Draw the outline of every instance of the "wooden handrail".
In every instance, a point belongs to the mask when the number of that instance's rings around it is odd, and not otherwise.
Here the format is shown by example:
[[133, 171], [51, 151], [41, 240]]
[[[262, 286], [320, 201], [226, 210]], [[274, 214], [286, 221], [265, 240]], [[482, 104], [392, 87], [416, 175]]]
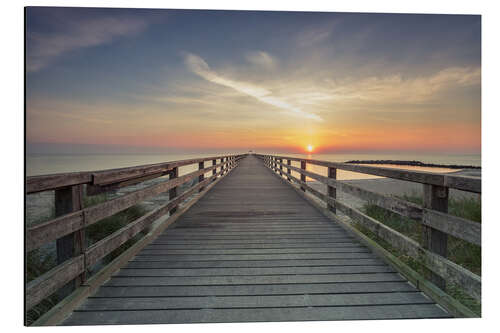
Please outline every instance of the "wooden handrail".
[[[334, 168], [349, 171], [373, 175], [419, 183], [432, 185], [443, 186], [469, 192], [481, 193], [481, 179], [474, 177], [450, 175], [439, 173], [420, 171], [414, 171], [401, 169], [381, 167], [377, 167], [337, 162], [333, 162], [285, 156], [271, 156], [276, 159], [275, 164], [278, 159], [283, 159], [300, 162], [304, 161], [307, 164], [315, 165]], [[267, 156], [263, 155], [257, 154], [257, 156]]]
[[[284, 180], [295, 183], [304, 191], [308, 192], [325, 202], [331, 211], [337, 209], [357, 222], [402, 252], [419, 261], [433, 273], [429, 275], [432, 281], [443, 289], [445, 281], [456, 283], [476, 299], [481, 299], [481, 277], [454, 263], [446, 258], [446, 245], [439, 244], [448, 234], [474, 244], [481, 246], [481, 224], [447, 214], [447, 210], [440, 211], [442, 207], [432, 203], [439, 198], [440, 202], [448, 199], [448, 187], [476, 193], [481, 193], [481, 180], [473, 177], [452, 176], [438, 173], [411, 171], [406, 170], [364, 166], [283, 156], [265, 155], [256, 154], [275, 174]], [[431, 197], [426, 198], [427, 206], [423, 207], [401, 199], [366, 190], [362, 188], [338, 180], [333, 177], [326, 177], [310, 171], [306, 170], [307, 163], [328, 167], [330, 173], [336, 172], [330, 169], [340, 169], [421, 183], [428, 187], [427, 195], [441, 196], [435, 199]], [[331, 187], [369, 201], [381, 207], [403, 216], [413, 219], [420, 223], [427, 234], [422, 245], [337, 199], [336, 192], [330, 190]], [[329, 190], [327, 194], [322, 193], [311, 187], [306, 181], [306, 177], [314, 179], [328, 186]], [[300, 179], [294, 176], [289, 171], [284, 177], [281, 168], [295, 171], [300, 175]], [[290, 165], [292, 160], [301, 162], [301, 168]]]
[[[29, 177], [28, 194], [48, 190], [65, 191], [83, 184], [104, 186], [136, 180], [151, 179], [151, 176], [164, 175], [167, 171], [171, 172], [175, 171], [175, 176], [167, 180], [90, 207], [75, 210], [51, 220], [26, 229], [26, 251], [31, 251], [51, 241], [65, 239], [70, 235], [80, 233], [87, 227], [136, 204], [164, 192], [175, 190], [175, 195], [170, 195], [168, 202], [142, 216], [87, 248], [83, 247], [77, 253], [73, 250], [60, 264], [27, 284], [26, 289], [26, 299], [27, 309], [30, 309], [68, 283], [82, 276], [86, 270], [102, 258], [142, 231], [147, 229], [153, 222], [170, 212], [172, 214], [176, 207], [194, 194], [205, 188], [218, 177], [224, 176], [232, 169], [237, 166], [239, 160], [243, 158], [248, 154], [228, 155], [162, 163], [153, 165], [108, 170], [97, 172], [64, 174]], [[182, 176], [177, 176], [178, 167], [197, 163], [200, 169]], [[181, 193], [177, 193], [178, 186], [194, 179], [198, 179], [198, 183]], [[212, 160], [212, 165], [205, 168], [203, 162]], [[207, 172], [211, 172], [210, 177], [203, 177]], [[216, 160], [222, 160], [217, 165]]]
[[210, 160], [242, 156], [240, 155], [223, 155], [219, 156], [182, 160], [131, 167], [110, 169], [106, 170], [79, 172], [51, 174], [47, 175], [31, 176], [26, 178], [26, 194], [58, 189], [79, 184], [102, 185], [108, 185], [151, 175], [160, 174], [171, 170], [176, 167], [184, 166]]

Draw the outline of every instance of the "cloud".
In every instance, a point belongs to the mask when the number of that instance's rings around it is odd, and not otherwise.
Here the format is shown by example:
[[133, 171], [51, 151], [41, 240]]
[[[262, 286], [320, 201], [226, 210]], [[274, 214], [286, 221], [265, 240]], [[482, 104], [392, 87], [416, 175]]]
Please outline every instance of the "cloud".
[[246, 58], [250, 63], [270, 69], [274, 68], [276, 65], [276, 60], [269, 54], [263, 51], [255, 51], [247, 53]]
[[330, 92], [334, 95], [336, 99], [357, 99], [365, 101], [369, 101], [389, 103], [402, 103], [406, 104], [427, 102], [431, 100], [443, 92], [461, 87], [473, 86], [481, 84], [481, 69], [477, 67], [450, 67], [441, 70], [429, 76], [423, 77], [405, 78], [400, 74], [391, 75], [382, 77], [367, 77], [357, 81], [328, 81], [330, 84]]
[[208, 81], [231, 88], [239, 92], [255, 98], [256, 99], [262, 102], [279, 108], [291, 112], [295, 115], [308, 119], [319, 121], [322, 121], [322, 118], [314, 114], [305, 112], [296, 106], [292, 105], [280, 98], [272, 95], [272, 92], [264, 88], [246, 82], [236, 81], [226, 78], [211, 70], [207, 63], [200, 57], [196, 55], [188, 53], [185, 57], [185, 62], [188, 68], [194, 73]]
[[331, 37], [332, 34], [336, 28], [342, 21], [341, 19], [337, 19], [324, 22], [318, 25], [312, 26], [300, 32], [296, 37], [297, 44], [302, 47], [307, 47], [324, 41]]
[[35, 72], [47, 66], [60, 56], [73, 50], [110, 43], [116, 38], [137, 33], [143, 30], [147, 25], [145, 21], [134, 18], [122, 18], [100, 17], [91, 19], [79, 20], [78, 22], [68, 21], [63, 22], [63, 30], [55, 33], [50, 33], [28, 32], [27, 37], [27, 57], [26, 68], [28, 72]]

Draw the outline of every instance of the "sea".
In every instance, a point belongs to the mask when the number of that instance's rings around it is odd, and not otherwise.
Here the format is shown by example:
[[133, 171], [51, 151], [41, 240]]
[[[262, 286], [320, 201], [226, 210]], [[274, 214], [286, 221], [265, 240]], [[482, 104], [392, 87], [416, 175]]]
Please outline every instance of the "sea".
[[[27, 155], [25, 160], [26, 170], [26, 176], [30, 176], [71, 172], [94, 171], [158, 163], [179, 160], [201, 157], [208, 157], [227, 154], [223, 152], [219, 154], [207, 153], [173, 154], [77, 154], [73, 155], [67, 154], [33, 154]], [[342, 154], [291, 154], [275, 153], [278, 155], [338, 162], [344, 162], [352, 160], [392, 160], [419, 161], [426, 163], [449, 165], [481, 166], [481, 154], [433, 154], [411, 153], [400, 153]], [[404, 169], [437, 172], [449, 172], [458, 171], [455, 169], [422, 167], [391, 165], [378, 165], [380, 166]], [[341, 180], [377, 178], [375, 176], [339, 170], [336, 177]], [[326, 176], [326, 168], [312, 165], [307, 167], [307, 169]], [[197, 165], [193, 165], [179, 168], [180, 175], [185, 174], [197, 169]], [[292, 162], [293, 166], [298, 166], [298, 162]]]

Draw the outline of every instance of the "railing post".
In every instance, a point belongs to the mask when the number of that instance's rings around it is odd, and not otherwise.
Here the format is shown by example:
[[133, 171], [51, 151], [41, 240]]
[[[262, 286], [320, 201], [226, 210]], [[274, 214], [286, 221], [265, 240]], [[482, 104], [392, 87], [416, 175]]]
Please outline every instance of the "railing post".
[[[336, 187], [335, 187], [328, 185], [327, 187], [328, 193], [327, 193], [330, 198], [336, 199]], [[337, 178], [337, 169], [332, 167], [328, 167], [328, 178], [335, 179]], [[336, 210], [335, 206], [334, 206], [329, 203], [327, 205], [328, 210], [329, 210], [335, 214], [336, 214]]]
[[[212, 171], [213, 181], [217, 180], [216, 179], [217, 168], [214, 168]], [[212, 166], [215, 166], [217, 163], [215, 158], [213, 161], [212, 159]]]
[[283, 164], [283, 160], [281, 157], [279, 160], [280, 164], [281, 163], [279, 167], [280, 171], [279, 174], [280, 172], [280, 176], [283, 176], [283, 167], [282, 162]]
[[[177, 197], [178, 193], [177, 191], [178, 189], [177, 185], [176, 187], [171, 188], [169, 191], [169, 201], [170, 201], [176, 197]], [[169, 174], [169, 179], [174, 179], [178, 177], [178, 167], [174, 167]], [[177, 208], [176, 206], [169, 211], [170, 215], [174, 214], [176, 212]]]
[[[55, 191], [55, 217], [61, 216], [83, 208], [83, 185], [76, 185], [56, 190]], [[60, 238], [56, 240], [57, 263], [58, 265], [73, 257], [82, 254], [85, 250], [85, 229], [83, 228], [73, 233]], [[74, 289], [82, 284], [85, 280], [85, 271], [81, 275], [61, 288], [57, 293], [60, 299], [62, 299], [69, 295]]]
[[[287, 174], [290, 175], [291, 175], [291, 169], [289, 168], [287, 168]], [[287, 159], [287, 165], [291, 165], [291, 160], [289, 159]], [[290, 176], [287, 176], [287, 180], [290, 181], [291, 181], [291, 180]]]
[[[200, 174], [198, 178], [198, 182], [201, 183], [205, 178], [204, 174]], [[204, 169], [204, 161], [200, 162], [199, 163], [198, 169], [200, 170]], [[199, 188], [198, 192], [202, 192], [204, 189], [204, 187], [200, 187], [200, 190]]]
[[[306, 170], [306, 162], [305, 160], [301, 160], [301, 168], [302, 170]], [[301, 181], [306, 182], [306, 177], [305, 175], [301, 173], [300, 177]], [[301, 185], [301, 190], [305, 192], [307, 190], [302, 186]]]
[[[448, 202], [449, 188], [447, 187], [425, 184], [423, 186], [423, 207], [446, 213], [448, 210]], [[447, 234], [422, 224], [422, 246], [426, 249], [432, 252], [440, 255], [446, 258], [447, 256], [447, 241], [448, 237]], [[443, 290], [446, 288], [446, 283], [444, 279], [427, 269], [427, 275], [434, 284]]]

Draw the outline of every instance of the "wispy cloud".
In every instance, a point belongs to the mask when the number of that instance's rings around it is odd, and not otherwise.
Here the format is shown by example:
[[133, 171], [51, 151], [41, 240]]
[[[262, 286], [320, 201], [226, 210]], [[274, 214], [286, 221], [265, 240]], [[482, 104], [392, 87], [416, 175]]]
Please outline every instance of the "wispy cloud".
[[336, 27], [341, 23], [341, 19], [331, 20], [318, 25], [313, 26], [306, 29], [300, 32], [296, 37], [297, 44], [302, 47], [308, 47], [314, 44], [322, 42], [330, 38]]
[[315, 114], [302, 111], [301, 109], [272, 94], [272, 92], [265, 88], [254, 85], [250, 83], [232, 80], [224, 77], [220, 75], [216, 72], [210, 69], [209, 65], [200, 57], [193, 54], [187, 53], [185, 56], [185, 62], [188, 68], [194, 73], [208, 81], [231, 88], [239, 92], [255, 98], [262, 102], [290, 112], [296, 115], [307, 119], [311, 119], [317, 121], [322, 121], [322, 118]]
[[409, 104], [426, 102], [435, 98], [441, 93], [446, 91], [469, 86], [479, 85], [481, 81], [481, 69], [477, 67], [448, 67], [428, 76], [405, 78], [400, 74], [391, 75], [382, 77], [368, 77], [355, 81], [338, 81], [326, 80], [330, 85], [329, 89], [331, 94], [337, 99], [357, 99], [370, 102], [401, 103]]
[[147, 25], [146, 21], [135, 18], [100, 17], [83, 20], [77, 20], [79, 22], [65, 21], [60, 32], [50, 33], [42, 33], [28, 32], [27, 39], [27, 72], [34, 72], [46, 67], [58, 57], [66, 53], [77, 49], [95, 46], [112, 42], [116, 38], [137, 33], [143, 30]]
[[269, 53], [262, 51], [253, 51], [246, 54], [246, 59], [251, 63], [255, 65], [261, 66], [266, 68], [271, 69], [275, 67], [277, 62], [275, 58], [270, 55]]

